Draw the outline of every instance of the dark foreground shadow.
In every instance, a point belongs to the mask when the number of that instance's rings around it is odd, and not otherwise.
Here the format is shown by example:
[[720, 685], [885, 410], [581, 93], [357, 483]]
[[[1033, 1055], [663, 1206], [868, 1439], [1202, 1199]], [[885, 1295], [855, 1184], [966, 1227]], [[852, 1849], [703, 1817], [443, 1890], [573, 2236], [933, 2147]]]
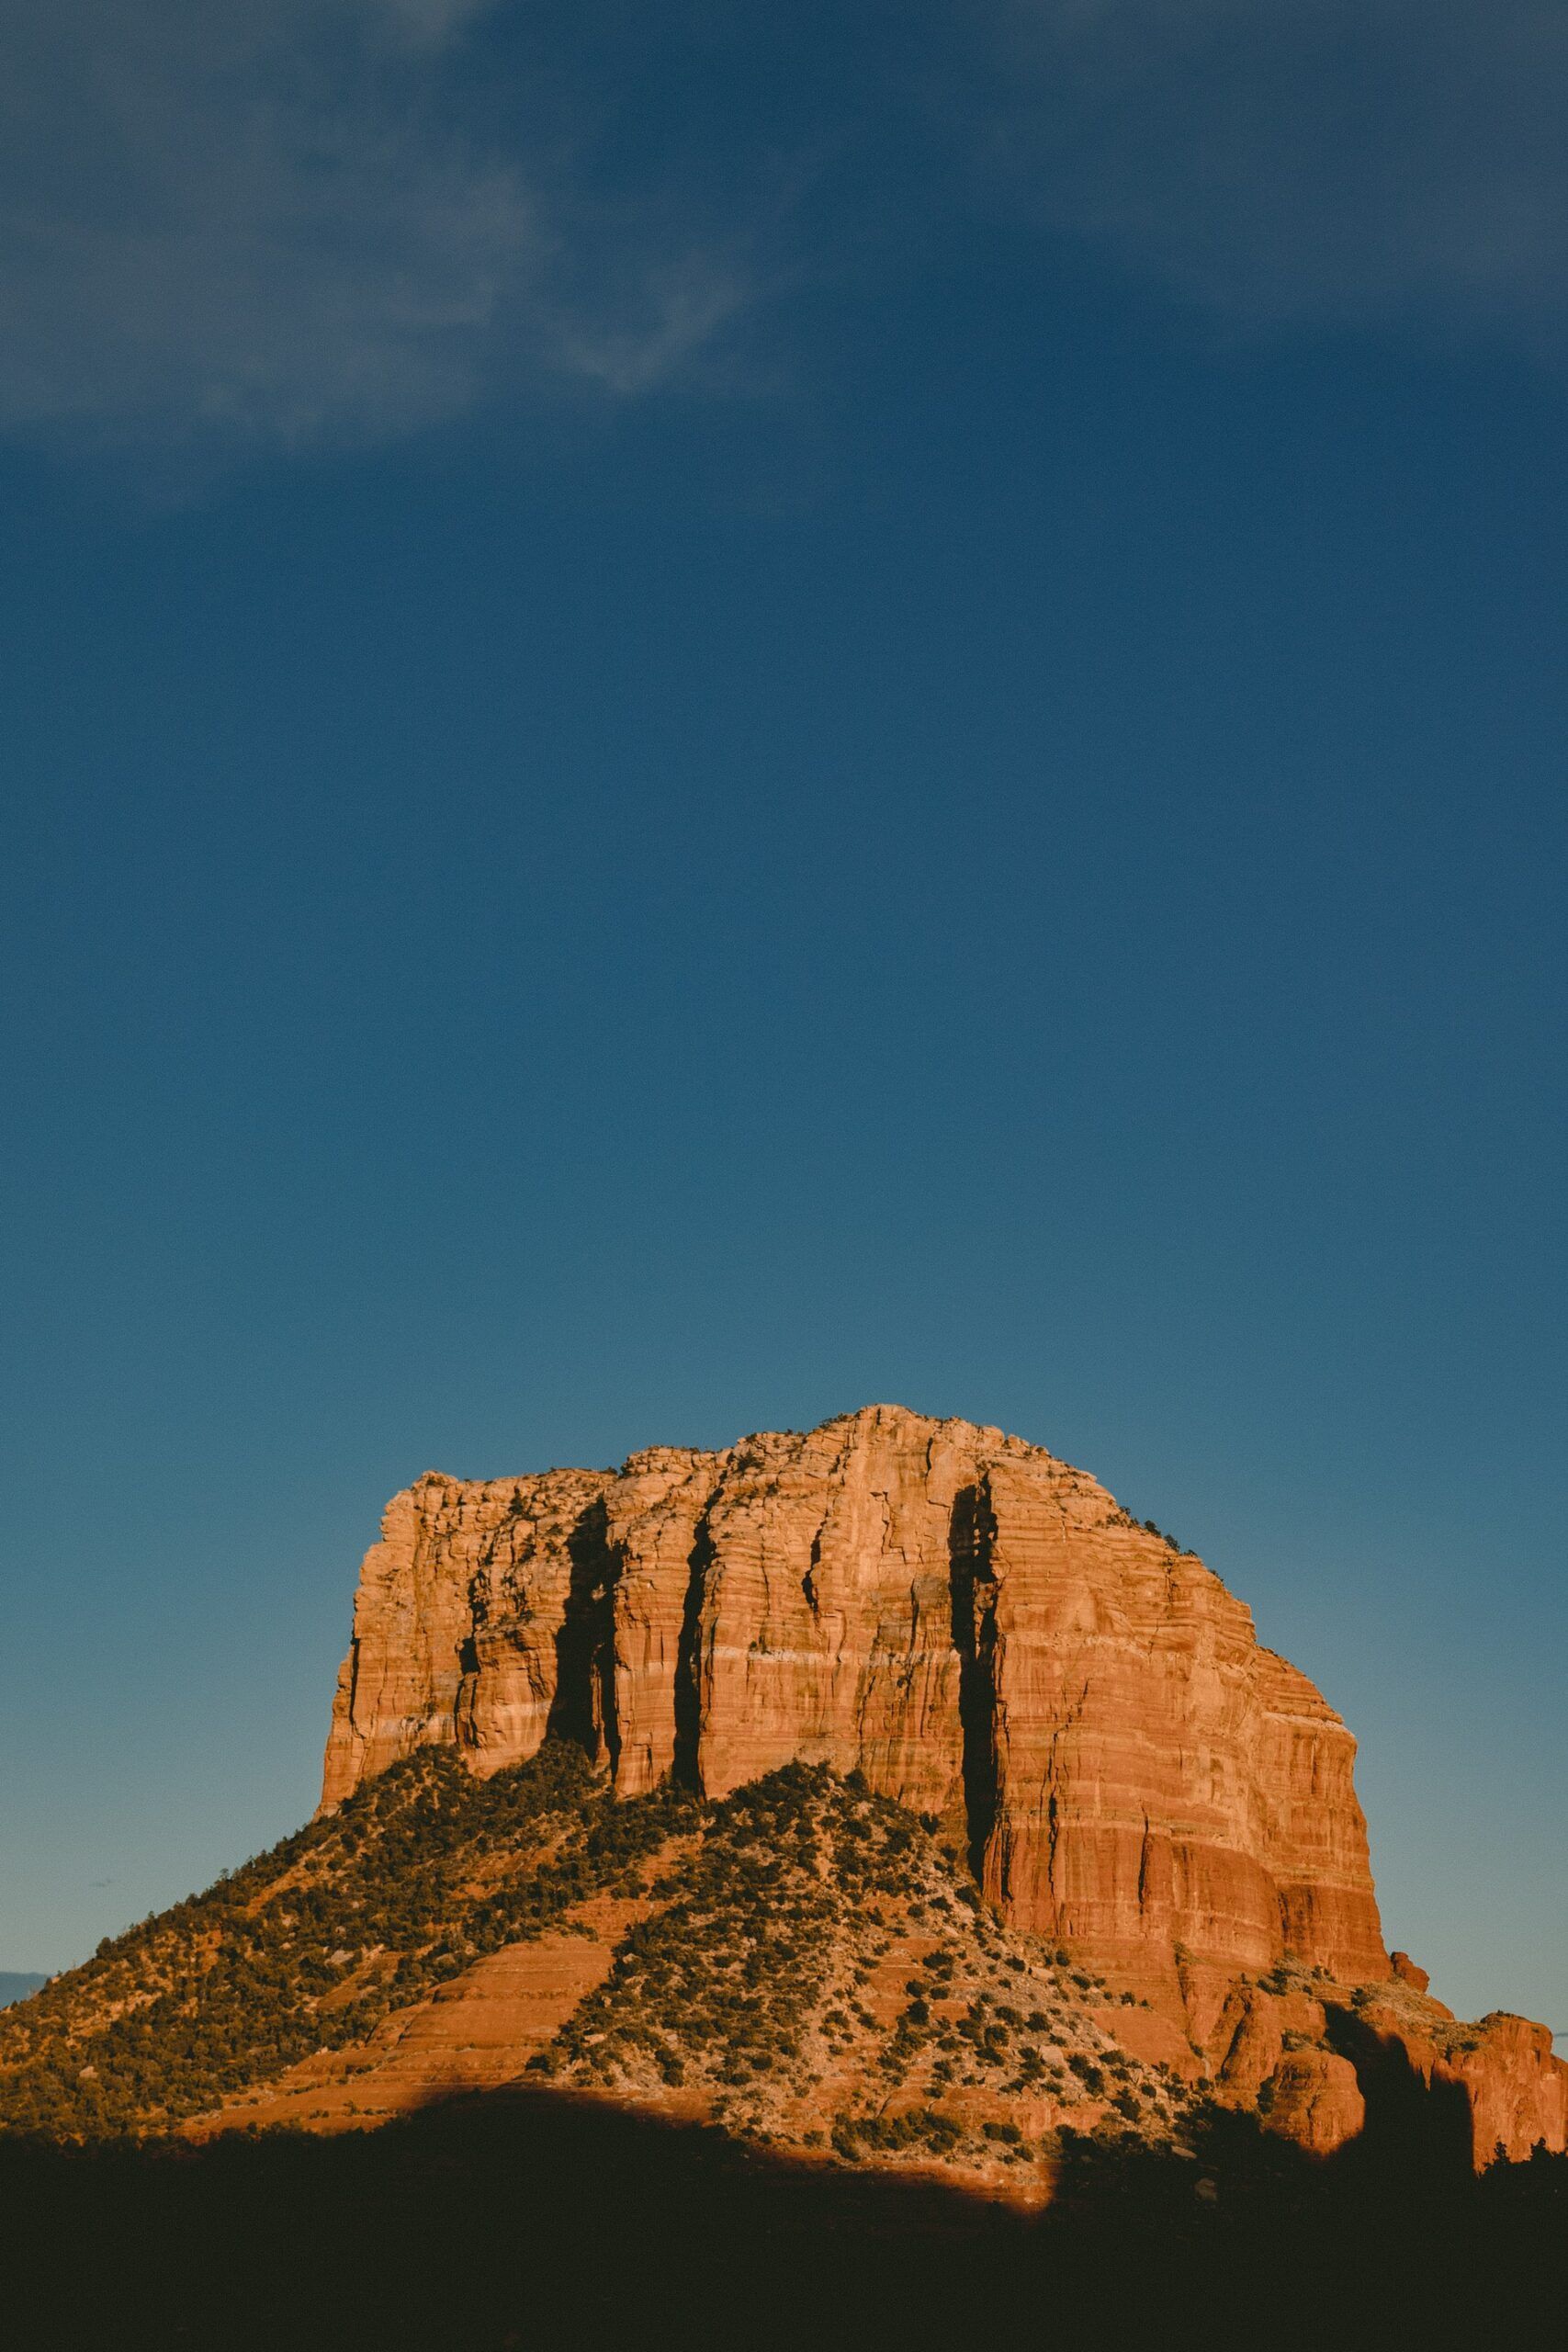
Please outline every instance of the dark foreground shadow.
[[1033, 2219], [938, 2185], [777, 2162], [698, 2127], [678, 2127], [541, 2092], [467, 2098], [376, 2132], [323, 2141], [296, 2134], [231, 2135], [202, 2149], [118, 2145], [84, 2150], [0, 2139], [0, 2336], [13, 2352], [324, 2347], [502, 2352], [628, 2346], [1038, 2346], [1461, 2345], [1544, 2342], [1568, 2289], [1568, 2159], [1542, 2157], [1474, 2179], [1453, 2168], [1411, 2181], [1368, 2147], [1317, 2165], [1239, 2117], [1215, 2116], [1197, 2160], [1073, 2143], [1055, 2206]]

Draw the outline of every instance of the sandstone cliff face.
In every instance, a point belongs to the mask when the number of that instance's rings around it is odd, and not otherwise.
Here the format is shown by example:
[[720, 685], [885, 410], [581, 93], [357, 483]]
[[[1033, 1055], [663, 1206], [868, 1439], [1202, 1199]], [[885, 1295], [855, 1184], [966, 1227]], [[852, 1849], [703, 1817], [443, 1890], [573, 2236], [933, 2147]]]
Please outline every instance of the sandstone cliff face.
[[761, 1433], [717, 1454], [663, 1448], [633, 1456], [620, 1472], [564, 1471], [479, 1484], [429, 1475], [393, 1501], [364, 1568], [325, 1759], [324, 1807], [415, 1745], [451, 1742], [479, 1773], [532, 1754], [551, 1726], [586, 1741], [630, 1795], [673, 1773], [716, 1796], [795, 1757], [862, 1771], [874, 1788], [963, 1831], [986, 1891], [1010, 1923], [1068, 1941], [1211, 2031], [1236, 1972], [1266, 1969], [1286, 1953], [1348, 1982], [1388, 1976], [1348, 1731], [1305, 1678], [1257, 1643], [1249, 1613], [1195, 1557], [1134, 1524], [1096, 1481], [1000, 1430], [874, 1406], [807, 1433]]
[[575, 1576], [581, 1585], [592, 1557], [595, 1510], [610, 1479], [570, 1469], [518, 1480], [464, 1483], [431, 1474], [388, 1504], [380, 1541], [365, 1558], [355, 1611], [355, 1635], [339, 1677], [324, 1769], [322, 1805], [333, 1806], [356, 1785], [418, 1745], [456, 1743], [480, 1771], [535, 1753], [545, 1736], [560, 1680], [558, 1647]]

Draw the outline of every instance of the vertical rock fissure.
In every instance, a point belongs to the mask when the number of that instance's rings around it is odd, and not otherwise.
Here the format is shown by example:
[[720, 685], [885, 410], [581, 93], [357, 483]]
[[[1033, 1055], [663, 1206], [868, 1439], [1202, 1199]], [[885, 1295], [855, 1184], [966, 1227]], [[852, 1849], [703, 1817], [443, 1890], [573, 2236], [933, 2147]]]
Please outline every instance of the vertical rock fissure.
[[811, 1539], [807, 1569], [802, 1580], [802, 1593], [814, 1618], [819, 1615], [819, 1598], [817, 1582], [817, 1573], [821, 1564], [821, 1541], [822, 1530], [820, 1526]]
[[703, 1612], [715, 1556], [708, 1515], [705, 1510], [696, 1522], [690, 1554], [673, 1685], [674, 1731], [672, 1778], [701, 1794], [700, 1739], [702, 1724], [702, 1658]]
[[618, 1763], [620, 1745], [614, 1668], [615, 1592], [622, 1565], [620, 1554], [608, 1540], [606, 1504], [601, 1497], [585, 1510], [567, 1539], [570, 1576], [561, 1624], [556, 1636], [557, 1679], [546, 1735], [568, 1739], [581, 1747], [594, 1761], [605, 1755], [613, 1774]]
[[996, 1526], [985, 1481], [960, 1488], [953, 1505], [949, 1538], [953, 1641], [960, 1660], [959, 1705], [967, 1849], [970, 1865], [977, 1883], [983, 1881], [985, 1857], [997, 1824], [998, 1788], [995, 1657], [997, 1583], [992, 1556]]

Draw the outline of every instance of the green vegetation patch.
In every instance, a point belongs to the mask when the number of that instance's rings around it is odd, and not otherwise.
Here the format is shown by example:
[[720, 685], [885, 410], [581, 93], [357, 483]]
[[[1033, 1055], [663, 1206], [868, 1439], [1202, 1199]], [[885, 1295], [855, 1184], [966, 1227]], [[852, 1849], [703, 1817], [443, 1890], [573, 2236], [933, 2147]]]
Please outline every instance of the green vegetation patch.
[[[479, 1781], [446, 1748], [423, 1748], [368, 1781], [340, 1807], [209, 1889], [101, 1947], [91, 1962], [0, 2018], [0, 2128], [81, 2137], [161, 2127], [206, 2112], [316, 2053], [363, 2046], [389, 2014], [421, 2000], [491, 1952], [563, 1924], [594, 1895], [644, 1896], [647, 1909], [616, 1945], [607, 1974], [530, 2065], [537, 2075], [637, 2095], [685, 2086], [717, 2118], [766, 2140], [838, 2117], [829, 2136], [841, 2160], [1023, 2155], [1007, 2109], [1014, 2098], [1111, 2101], [1116, 2128], [1168, 2129], [1181, 2099], [1104, 2036], [1084, 2006], [1103, 1986], [1063, 1951], [1000, 1928], [929, 1826], [855, 1775], [794, 1761], [711, 1805], [674, 1784], [618, 1803], [577, 1747], [551, 1742], [529, 1761]], [[960, 2123], [946, 2102], [977, 2090], [998, 2128]]]
[[[668, 2084], [682, 2083], [694, 2064], [705, 2078], [735, 2090], [794, 2071], [801, 2063], [803, 2038], [824, 1999], [843, 1933], [863, 1928], [877, 1897], [904, 1898], [925, 1890], [928, 1841], [915, 1818], [891, 1801], [873, 1796], [857, 1776], [841, 1781], [827, 1768], [791, 1763], [710, 1808], [702, 1843], [658, 1889], [664, 1906], [622, 1939], [605, 1983], [581, 2003], [539, 2065], [611, 2081], [648, 2064]], [[849, 2009], [840, 2007], [828, 2029], [851, 2030]]]
[[[392, 2009], [409, 2005], [499, 1947], [536, 1936], [593, 1894], [632, 1890], [643, 1861], [701, 1815], [696, 1799], [673, 1787], [617, 1804], [578, 1748], [552, 1741], [531, 1760], [479, 1781], [446, 1749], [422, 1748], [365, 1784], [333, 1815], [313, 1823], [209, 1889], [100, 1946], [95, 1957], [0, 2020], [0, 2127], [89, 2136], [205, 2112], [244, 2086], [275, 2077], [305, 2056], [364, 2041]], [[474, 1879], [500, 1859], [505, 1873], [476, 1893]]]

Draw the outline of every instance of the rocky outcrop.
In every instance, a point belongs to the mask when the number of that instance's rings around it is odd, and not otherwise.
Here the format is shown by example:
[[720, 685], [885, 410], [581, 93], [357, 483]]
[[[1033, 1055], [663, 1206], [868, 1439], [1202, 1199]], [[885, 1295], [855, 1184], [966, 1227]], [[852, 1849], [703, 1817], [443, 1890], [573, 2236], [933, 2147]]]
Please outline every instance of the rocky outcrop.
[[1478, 2022], [1473, 2050], [1450, 2050], [1434, 2070], [1438, 2078], [1459, 2082], [1465, 2089], [1471, 2120], [1474, 2160], [1479, 2168], [1499, 2157], [1517, 2161], [1528, 2156], [1538, 2144], [1557, 2151], [1568, 2146], [1568, 2068], [1553, 2054], [1551, 2031], [1548, 2027], [1508, 2013], [1495, 2013]]
[[1362, 2132], [1366, 2118], [1366, 2104], [1354, 2064], [1343, 2055], [1323, 2049], [1303, 2048], [1284, 2055], [1269, 2081], [1267, 2100], [1262, 2109], [1267, 2128], [1319, 2155], [1329, 2155]]
[[1381, 2094], [1395, 2109], [1426, 2110], [1446, 2115], [1451, 2137], [1478, 2169], [1501, 2157], [1519, 2161], [1540, 2143], [1553, 2151], [1568, 2146], [1568, 2066], [1554, 2056], [1551, 2029], [1509, 2013], [1495, 2012], [1473, 2023], [1461, 2021], [1443, 2005], [1400, 1982], [1390, 1986], [1361, 1988], [1350, 2011], [1330, 2018], [1330, 2030], [1352, 2056], [1370, 2095]]
[[481, 1773], [534, 1752], [551, 1724], [584, 1739], [632, 1794], [672, 1772], [717, 1795], [794, 1757], [861, 1770], [874, 1788], [948, 1823], [967, 1841], [982, 1885], [1010, 1921], [1071, 1942], [1150, 1995], [1178, 1998], [1206, 2030], [1238, 1969], [1263, 1970], [1287, 1952], [1348, 1980], [1387, 1975], [1348, 1730], [1303, 1676], [1257, 1643], [1249, 1612], [1197, 1558], [1131, 1520], [1093, 1479], [1002, 1431], [879, 1406], [807, 1432], [758, 1434], [718, 1454], [662, 1448], [633, 1456], [620, 1472], [564, 1471], [479, 1484], [429, 1475], [392, 1503], [364, 1570], [326, 1757], [324, 1806], [414, 1745], [449, 1741]]
[[1328, 2155], [1363, 2130], [1367, 2110], [1357, 2066], [1342, 2051], [1330, 2046], [1330, 2008], [1326, 2000], [1299, 1983], [1276, 1991], [1243, 1981], [1232, 1986], [1207, 2047], [1213, 2094], [1223, 2105], [1258, 2111], [1267, 2127], [1321, 2155]]
[[561, 1652], [565, 1643], [570, 1702], [592, 1717], [598, 1696], [572, 1653], [572, 1636], [590, 1613], [587, 1597], [603, 1556], [602, 1507], [607, 1476], [560, 1470], [517, 1480], [463, 1482], [429, 1474], [388, 1504], [379, 1543], [365, 1556], [355, 1604], [354, 1638], [340, 1673], [323, 1775], [322, 1807], [332, 1807], [363, 1781], [419, 1745], [453, 1743], [481, 1771], [532, 1754], [542, 1743], [562, 1690]]

